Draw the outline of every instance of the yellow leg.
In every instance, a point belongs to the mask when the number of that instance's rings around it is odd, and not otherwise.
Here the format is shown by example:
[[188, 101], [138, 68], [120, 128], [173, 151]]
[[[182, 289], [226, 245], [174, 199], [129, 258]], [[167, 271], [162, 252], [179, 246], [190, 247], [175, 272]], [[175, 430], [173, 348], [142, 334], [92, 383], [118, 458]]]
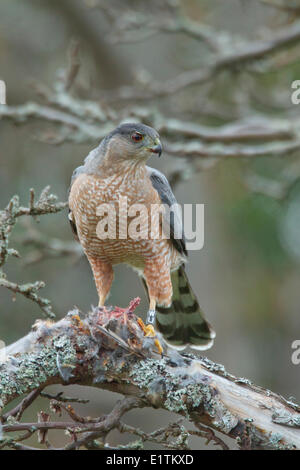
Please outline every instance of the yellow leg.
[[103, 307], [105, 305], [105, 301], [107, 296], [105, 295], [101, 295], [100, 294], [99, 299], [98, 307]]
[[156, 333], [154, 329], [153, 325], [145, 325], [145, 324], [142, 319], [138, 317], [138, 321], [137, 319], [139, 325], [143, 331], [145, 336], [148, 337], [152, 337], [156, 336]]
[[155, 310], [156, 306], [156, 302], [155, 298], [150, 298], [149, 309], [150, 310]]
[[113, 279], [113, 269], [111, 264], [104, 262], [100, 259], [88, 256], [89, 261], [92, 269], [97, 290], [99, 298], [98, 306], [102, 308], [105, 304], [105, 301], [110, 291], [111, 286]]
[[[156, 333], [154, 327], [152, 323], [153, 321], [154, 323], [155, 316], [156, 300], [153, 298], [150, 299], [149, 309], [147, 317], [147, 320], [153, 316], [154, 316], [154, 318], [152, 322], [151, 320], [151, 324], [149, 324], [145, 325], [142, 319], [138, 317], [138, 322], [146, 337], [155, 337]], [[163, 349], [158, 339], [156, 337], [154, 341], [160, 355], [161, 354], [163, 353]]]

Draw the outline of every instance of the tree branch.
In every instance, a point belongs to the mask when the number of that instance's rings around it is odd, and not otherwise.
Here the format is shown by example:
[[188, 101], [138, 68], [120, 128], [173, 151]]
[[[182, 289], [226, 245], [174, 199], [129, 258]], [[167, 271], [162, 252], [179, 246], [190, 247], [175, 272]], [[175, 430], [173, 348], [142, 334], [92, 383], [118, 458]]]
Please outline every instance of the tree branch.
[[38, 304], [46, 317], [53, 318], [55, 317], [49, 300], [38, 296], [38, 291], [45, 286], [44, 282], [38, 281], [33, 283], [19, 284], [9, 281], [2, 269], [9, 256], [13, 256], [20, 257], [18, 251], [9, 247], [9, 239], [12, 231], [19, 218], [23, 216], [28, 216], [35, 217], [46, 214], [56, 213], [64, 209], [68, 203], [57, 202], [57, 197], [50, 193], [50, 187], [47, 185], [41, 193], [37, 201], [35, 201], [35, 193], [33, 189], [30, 190], [30, 195], [28, 207], [21, 206], [17, 195], [13, 196], [5, 209], [0, 211], [0, 287], [5, 287], [16, 294], [19, 293]]
[[[154, 338], [145, 338], [133, 310], [138, 302], [134, 301], [127, 309], [96, 309], [84, 318], [76, 309], [57, 323], [39, 322], [27, 336], [6, 349], [7, 357], [0, 367], [0, 407], [2, 414], [3, 445], [13, 446], [17, 443], [5, 437], [7, 433], [24, 431], [31, 432], [58, 429], [68, 431], [72, 439], [65, 449], [72, 449], [91, 446], [103, 447], [110, 430], [116, 429], [136, 435], [144, 442], [146, 435], [123, 424], [120, 420], [128, 410], [138, 407], [150, 407], [164, 409], [185, 417], [198, 428], [197, 432], [173, 426], [173, 438], [177, 437], [177, 448], [186, 448], [189, 435], [198, 435], [213, 440], [215, 430], [236, 440], [241, 448], [254, 449], [300, 449], [300, 437], [299, 433], [300, 407], [276, 394], [255, 385], [243, 378], [237, 378], [226, 372], [223, 366], [213, 363], [206, 358], [200, 358], [190, 355], [182, 355], [164, 346], [164, 357], [157, 354]], [[73, 384], [88, 385], [126, 395], [107, 416], [94, 420], [83, 419], [70, 411], [68, 416], [73, 417], [73, 422], [52, 421], [48, 418], [38, 423], [11, 422], [9, 416], [19, 416], [24, 407], [24, 402], [10, 413], [4, 413], [4, 408], [16, 398], [28, 394], [35, 394], [34, 390], [41, 390], [51, 384]], [[157, 431], [150, 439], [159, 438], [164, 435], [164, 431]], [[28, 397], [25, 405], [32, 402]], [[133, 446], [140, 446], [135, 440]]]
[[126, 86], [122, 87], [117, 91], [107, 94], [107, 101], [111, 103], [121, 100], [132, 100], [132, 99], [144, 101], [155, 98], [172, 95], [188, 87], [195, 85], [202, 85], [208, 82], [212, 79], [215, 80], [218, 75], [225, 70], [232, 71], [237, 68], [265, 58], [283, 49], [288, 48], [300, 42], [300, 22], [298, 21], [291, 26], [284, 28], [269, 38], [245, 43], [244, 40], [238, 47], [231, 40], [227, 51], [223, 50], [222, 54], [216, 55], [210, 63], [198, 69], [191, 70], [180, 73], [174, 78], [161, 82], [151, 80], [144, 89], [139, 90], [135, 87]]

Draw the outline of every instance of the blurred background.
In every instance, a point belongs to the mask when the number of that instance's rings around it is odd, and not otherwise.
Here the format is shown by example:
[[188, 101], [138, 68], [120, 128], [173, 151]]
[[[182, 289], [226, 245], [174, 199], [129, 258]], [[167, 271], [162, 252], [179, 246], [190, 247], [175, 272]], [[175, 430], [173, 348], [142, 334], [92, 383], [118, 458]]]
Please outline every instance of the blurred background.
[[[179, 203], [205, 203], [205, 242], [203, 250], [191, 252], [188, 270], [193, 287], [208, 318], [217, 332], [215, 346], [206, 353], [210, 359], [223, 364], [229, 372], [249, 379], [282, 395], [300, 400], [300, 367], [291, 363], [292, 341], [299, 339], [300, 279], [300, 150], [297, 144], [299, 107], [291, 102], [292, 82], [300, 78], [300, 67], [299, 2], [228, 0], [143, 1], [53, 0], [0, 0], [0, 78], [7, 83], [7, 105], [13, 109], [10, 119], [0, 112], [0, 207], [4, 208], [14, 194], [19, 194], [22, 204], [27, 205], [31, 186], [38, 193], [48, 184], [61, 201], [65, 201], [72, 171], [99, 142], [102, 136], [123, 120], [139, 120], [159, 128], [165, 148], [164, 157], [158, 161], [154, 158], [148, 164], [162, 170], [171, 180]], [[56, 238], [64, 242], [73, 242], [66, 209], [60, 213], [41, 217], [39, 223], [33, 220], [19, 220], [10, 243], [22, 253], [22, 259], [10, 258], [5, 268], [8, 279], [17, 282], [45, 281], [46, 286], [40, 294], [50, 299], [58, 319], [75, 305], [86, 312], [97, 303], [97, 295], [88, 261], [76, 253], [66, 256], [59, 251], [44, 249], [32, 240], [39, 238], [45, 246]], [[9, 344], [24, 335], [41, 313], [37, 305], [19, 295], [14, 298], [10, 292], [0, 287], [0, 339]], [[136, 296], [143, 298], [138, 311], [143, 316], [146, 311], [146, 297], [136, 274], [121, 265], [117, 270], [109, 302], [124, 307]], [[96, 416], [109, 411], [117, 399], [116, 395], [87, 388], [72, 387], [66, 394], [90, 398], [89, 405], [76, 407], [82, 413]], [[297, 36], [293, 41], [256, 60], [235, 60], [221, 69], [211, 69], [221, 58], [232, 57], [260, 45], [274, 45], [273, 38], [282, 38], [281, 31]], [[153, 430], [171, 419], [169, 413], [151, 410], [138, 410], [125, 417], [128, 423], [141, 426], [145, 431]], [[58, 110], [79, 120], [81, 125], [41, 116], [42, 107]], [[16, 109], [28, 102], [38, 103], [40, 109], [31, 116], [16, 117]], [[191, 71], [211, 75], [188, 86], [180, 86], [181, 78]], [[57, 432], [50, 434], [51, 443], [60, 445], [65, 437]], [[127, 442], [124, 436], [111, 435], [110, 444]], [[179, 79], [179, 89], [169, 93], [175, 79]], [[48, 403], [41, 399], [37, 406], [43, 409]], [[229, 133], [229, 139], [219, 137], [223, 131]], [[263, 140], [259, 134], [265, 130], [268, 136]], [[191, 124], [198, 126], [195, 132], [190, 132]], [[80, 58], [79, 72], [75, 67]], [[163, 122], [170, 120], [168, 129]], [[87, 131], [81, 124], [91, 126]]]

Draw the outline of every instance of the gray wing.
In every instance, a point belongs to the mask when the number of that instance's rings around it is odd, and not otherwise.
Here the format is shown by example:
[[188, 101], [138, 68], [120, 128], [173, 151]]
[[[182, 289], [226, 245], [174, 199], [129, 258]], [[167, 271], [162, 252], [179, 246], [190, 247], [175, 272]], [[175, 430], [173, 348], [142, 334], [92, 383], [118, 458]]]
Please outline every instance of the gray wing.
[[162, 203], [167, 205], [173, 209], [170, 213], [170, 217], [166, 217], [164, 222], [169, 225], [170, 229], [170, 237], [173, 244], [180, 254], [187, 255], [184, 232], [183, 227], [181, 213], [177, 202], [170, 185], [167, 179], [164, 174], [153, 168], [147, 167], [148, 174], [153, 186], [157, 191], [161, 199]]
[[[68, 218], [68, 219], [70, 223], [72, 231], [76, 239], [78, 240], [78, 236], [76, 224], [74, 219], [73, 214], [70, 208], [69, 207]], [[78, 176], [80, 174], [84, 172], [83, 168], [85, 167], [83, 166], [78, 166], [74, 171], [71, 178], [71, 182], [68, 191], [68, 196], [69, 196], [72, 185]]]

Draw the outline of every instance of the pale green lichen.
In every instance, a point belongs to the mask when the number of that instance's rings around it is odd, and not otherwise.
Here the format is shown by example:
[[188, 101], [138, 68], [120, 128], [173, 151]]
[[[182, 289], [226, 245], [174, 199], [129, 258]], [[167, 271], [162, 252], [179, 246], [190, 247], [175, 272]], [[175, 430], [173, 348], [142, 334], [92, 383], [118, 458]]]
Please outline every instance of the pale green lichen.
[[76, 365], [77, 359], [75, 350], [68, 336], [63, 335], [53, 340], [48, 346], [41, 345], [40, 349], [31, 353], [25, 354], [20, 357], [15, 359], [11, 365], [6, 365], [2, 371], [0, 367], [0, 408], [2, 408], [8, 397], [13, 395], [20, 396], [38, 387], [52, 377], [55, 377], [59, 373], [57, 365], [57, 354], [59, 354], [61, 362], [70, 366]]
[[211, 401], [211, 395], [209, 386], [195, 382], [185, 385], [186, 379], [183, 377], [180, 369], [167, 367], [167, 362], [164, 358], [159, 360], [149, 359], [135, 365], [130, 375], [134, 380], [138, 387], [143, 389], [150, 390], [155, 394], [155, 385], [158, 376], [163, 376], [165, 388], [164, 393], [164, 400], [163, 404], [166, 409], [173, 412], [188, 414], [202, 405], [204, 401]]
[[300, 428], [300, 416], [298, 415], [292, 414], [286, 411], [282, 411], [280, 410], [279, 412], [275, 411], [272, 415], [272, 421], [275, 423], [280, 424], [291, 427]]
[[228, 433], [236, 426], [238, 421], [236, 417], [227, 410], [219, 399], [218, 395], [208, 382], [204, 382], [200, 376], [186, 376], [186, 371], [179, 367], [173, 368], [169, 367], [166, 359], [155, 360], [149, 359], [139, 363], [133, 367], [131, 375], [135, 383], [142, 389], [150, 390], [153, 395], [155, 392], [155, 384], [162, 384], [157, 378], [161, 377], [164, 383], [164, 389], [162, 395], [162, 406], [166, 409], [172, 412], [184, 414], [186, 417], [190, 417], [194, 412], [206, 413], [211, 419], [214, 426], [221, 431]]
[[139, 388], [148, 388], [155, 377], [161, 374], [161, 370], [165, 370], [166, 364], [164, 359], [159, 360], [151, 359], [147, 359], [147, 360], [139, 362], [133, 366], [132, 370], [128, 376], [133, 377], [135, 382]]

